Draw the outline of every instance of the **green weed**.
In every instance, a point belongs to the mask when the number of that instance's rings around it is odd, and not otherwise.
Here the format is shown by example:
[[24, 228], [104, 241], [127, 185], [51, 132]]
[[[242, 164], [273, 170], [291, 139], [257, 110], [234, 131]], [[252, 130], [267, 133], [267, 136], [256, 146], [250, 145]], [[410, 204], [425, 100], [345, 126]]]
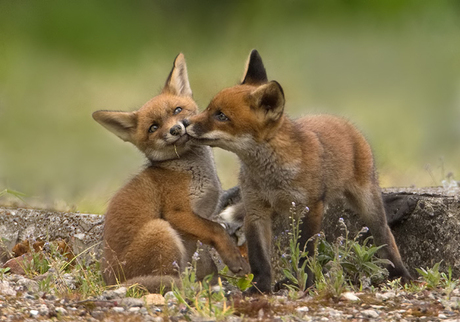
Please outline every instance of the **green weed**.
[[225, 266], [219, 273], [219, 275], [223, 277], [232, 285], [238, 288], [239, 290], [244, 291], [248, 289], [252, 284], [251, 284], [254, 277], [254, 275], [250, 273], [242, 277], [234, 276], [229, 275], [229, 270], [228, 266]]
[[226, 317], [234, 313], [233, 303], [229, 304], [227, 301], [220, 276], [218, 279], [218, 286], [214, 287], [211, 285], [212, 275], [205, 277], [202, 281], [198, 281], [196, 277], [196, 259], [194, 255], [191, 265], [188, 265], [182, 273], [181, 276], [182, 287], [173, 286], [173, 293], [180, 304], [184, 305], [188, 309], [186, 314], [197, 315], [209, 318], [213, 318], [217, 320], [222, 320]]
[[5, 190], [0, 191], [0, 197], [4, 196], [9, 195], [13, 196], [19, 199], [24, 202], [26, 201], [22, 198], [26, 196], [27, 195], [23, 193], [18, 191], [6, 188], [7, 189], [3, 189]]
[[354, 238], [350, 238], [348, 230], [342, 218], [338, 219], [345, 236], [340, 236], [334, 243], [327, 242], [322, 233], [314, 237], [315, 251], [311, 257], [307, 257], [307, 251], [301, 250], [299, 244], [301, 216], [296, 216], [294, 207], [291, 211], [291, 229], [289, 243], [289, 254], [281, 255], [281, 261], [283, 265], [283, 275], [292, 283], [285, 286], [289, 289], [291, 295], [297, 292], [305, 290], [307, 275], [305, 268], [307, 264], [315, 277], [315, 284], [316, 292], [329, 294], [337, 298], [347, 287], [361, 290], [372, 285], [382, 283], [388, 276], [388, 272], [383, 266], [390, 264], [390, 260], [378, 258], [375, 254], [385, 245], [377, 246], [370, 244], [372, 237], [368, 237], [360, 243], [361, 236], [368, 231], [366, 227], [359, 231]]

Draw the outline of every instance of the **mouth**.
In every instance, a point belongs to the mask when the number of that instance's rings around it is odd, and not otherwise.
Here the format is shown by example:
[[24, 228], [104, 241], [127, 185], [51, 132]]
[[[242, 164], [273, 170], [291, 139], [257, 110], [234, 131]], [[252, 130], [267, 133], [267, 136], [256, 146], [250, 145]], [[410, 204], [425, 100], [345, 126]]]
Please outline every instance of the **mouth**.
[[171, 144], [169, 145], [183, 145], [191, 139], [192, 138], [188, 135], [183, 135], [179, 137], [174, 141], [169, 143]]
[[190, 135], [190, 142], [191, 144], [200, 145], [207, 145], [213, 147], [215, 146], [215, 142], [219, 140], [215, 139], [205, 138], [199, 138], [191, 137]]

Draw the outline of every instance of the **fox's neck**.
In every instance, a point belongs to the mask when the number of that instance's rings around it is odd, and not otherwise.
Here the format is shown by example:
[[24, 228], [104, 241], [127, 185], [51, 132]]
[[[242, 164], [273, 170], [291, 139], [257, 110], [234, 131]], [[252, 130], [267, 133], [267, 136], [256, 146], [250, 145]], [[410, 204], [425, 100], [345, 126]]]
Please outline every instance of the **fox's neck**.
[[206, 160], [210, 160], [212, 163], [212, 153], [209, 147], [205, 146], [194, 146], [194, 147], [180, 154], [176, 157], [172, 159], [158, 161], [149, 159], [149, 166], [154, 167], [164, 168], [171, 169], [183, 169], [188, 166], [190, 167], [195, 166], [209, 166], [206, 162]]
[[248, 140], [244, 148], [237, 152], [238, 155], [245, 167], [252, 173], [263, 176], [278, 172], [290, 167], [294, 163], [293, 160], [299, 160], [298, 155], [300, 151], [298, 144], [296, 144], [296, 134], [295, 125], [293, 121], [286, 117], [283, 117], [283, 121], [277, 130], [270, 137], [260, 141]]

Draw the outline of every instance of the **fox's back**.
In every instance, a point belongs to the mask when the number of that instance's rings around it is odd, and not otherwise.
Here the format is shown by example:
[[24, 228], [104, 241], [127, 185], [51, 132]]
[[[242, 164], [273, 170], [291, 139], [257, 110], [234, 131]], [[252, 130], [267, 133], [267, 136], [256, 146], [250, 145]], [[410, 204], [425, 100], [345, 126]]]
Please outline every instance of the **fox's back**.
[[323, 182], [316, 183], [331, 193], [336, 191], [340, 192], [349, 184], [362, 183], [376, 180], [375, 175], [373, 155], [370, 146], [364, 137], [357, 128], [346, 119], [330, 115], [310, 115], [298, 119], [293, 122], [301, 129], [301, 133], [298, 144], [302, 147], [303, 157], [303, 166], [304, 172], [317, 173], [317, 178]]

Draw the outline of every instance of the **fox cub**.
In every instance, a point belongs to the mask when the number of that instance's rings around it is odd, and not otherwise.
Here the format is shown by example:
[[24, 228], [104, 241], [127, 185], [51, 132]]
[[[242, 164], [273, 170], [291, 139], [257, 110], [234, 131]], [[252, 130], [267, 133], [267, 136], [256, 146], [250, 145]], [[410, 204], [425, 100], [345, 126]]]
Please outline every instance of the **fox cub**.
[[[97, 111], [93, 113], [93, 119], [122, 139], [135, 145], [148, 158], [148, 165], [137, 175], [115, 194], [110, 202], [105, 217], [105, 223], [103, 235], [103, 255], [102, 266], [103, 278], [108, 285], [123, 283], [130, 285], [138, 283], [145, 287], [151, 292], [158, 292], [162, 287], [169, 288], [172, 282], [179, 284], [178, 267], [182, 267], [190, 261], [197, 248], [197, 240], [216, 248], [223, 260], [234, 273], [244, 274], [250, 269], [229, 236], [221, 225], [207, 219], [212, 215], [217, 205], [221, 189], [210, 148], [202, 146], [191, 146], [182, 121], [198, 113], [197, 105], [192, 98], [184, 55], [178, 54], [161, 94], [153, 98], [138, 110], [133, 112], [107, 111]], [[217, 271], [209, 253], [203, 251], [198, 262], [197, 273], [200, 278]]]
[[[303, 219], [302, 232], [299, 242], [302, 248], [311, 237], [319, 232], [325, 207], [333, 199], [344, 197], [369, 227], [377, 244], [387, 244], [380, 253], [392, 262], [393, 266], [389, 267], [390, 275], [408, 280], [410, 276], [403, 263], [393, 236], [387, 224], [371, 148], [359, 131], [345, 119], [327, 115], [314, 115], [292, 120], [284, 114], [285, 99], [282, 87], [275, 81], [268, 81], [264, 65], [258, 53], [255, 49], [250, 54], [243, 79], [241, 84], [223, 90], [214, 97], [205, 111], [189, 119], [186, 130], [196, 143], [222, 148], [237, 154], [241, 162], [239, 181], [246, 214], [244, 223], [250, 265], [255, 284], [247, 293], [270, 292], [272, 276], [270, 258], [273, 223], [279, 221], [279, 215], [288, 218], [290, 209], [294, 202], [299, 213], [308, 206], [309, 211]], [[309, 254], [313, 253], [313, 242], [308, 242], [307, 247]], [[313, 283], [313, 275], [309, 274], [308, 286]]]

